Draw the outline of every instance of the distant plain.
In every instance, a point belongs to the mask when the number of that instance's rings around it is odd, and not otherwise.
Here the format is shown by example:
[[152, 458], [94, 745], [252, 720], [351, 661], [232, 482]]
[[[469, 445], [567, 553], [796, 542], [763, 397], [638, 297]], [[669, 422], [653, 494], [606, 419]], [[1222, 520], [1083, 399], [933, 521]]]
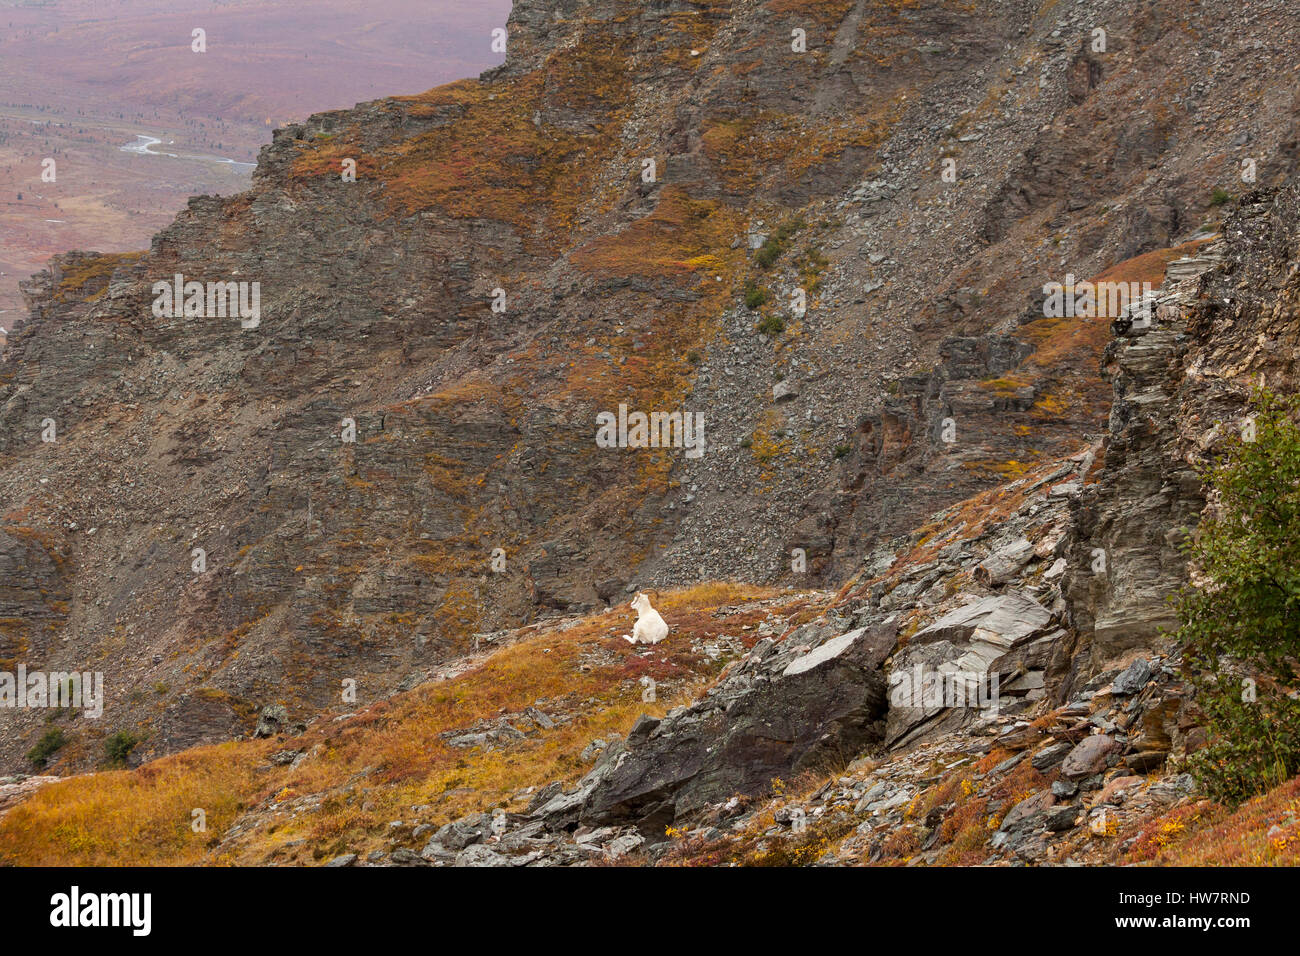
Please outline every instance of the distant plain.
[[[0, 330], [25, 314], [17, 283], [45, 266], [50, 255], [75, 248], [111, 252], [147, 248], [151, 235], [171, 221], [192, 194], [232, 194], [246, 187], [259, 147], [270, 141], [272, 129], [322, 111], [394, 94], [415, 93], [496, 65], [503, 57], [491, 51], [491, 30], [506, 23], [508, 0], [7, 0], [0, 0]], [[192, 52], [190, 40], [196, 27], [206, 32], [207, 53]], [[42, 161], [55, 159], [56, 182], [42, 182]], [[122, 148], [157, 140], [148, 154]]]

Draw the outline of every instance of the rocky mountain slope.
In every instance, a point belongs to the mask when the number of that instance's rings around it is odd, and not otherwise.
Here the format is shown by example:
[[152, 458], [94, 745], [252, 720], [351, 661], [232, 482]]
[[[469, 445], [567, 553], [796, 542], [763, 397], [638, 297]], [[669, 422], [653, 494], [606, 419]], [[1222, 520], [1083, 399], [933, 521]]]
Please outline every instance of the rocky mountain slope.
[[[327, 863], [331, 865], [718, 865], [1246, 863], [1295, 865], [1300, 825], [1294, 782], [1232, 813], [1199, 797], [1182, 763], [1203, 741], [1179, 656], [1143, 594], [1175, 590], [1185, 573], [1149, 529], [1186, 530], [1161, 518], [1175, 508], [1194, 523], [1200, 489], [1184, 479], [1238, 421], [1246, 388], [1260, 373], [1282, 388], [1289, 382], [1300, 189], [1248, 195], [1217, 238], [1170, 266], [1149, 327], [1125, 330], [1107, 346], [1105, 367], [1116, 397], [1109, 427], [1097, 444], [946, 509], [914, 531], [890, 540], [836, 593], [705, 585], [666, 593], [659, 603], [674, 632], [666, 644], [642, 650], [621, 640], [626, 615], [618, 609], [500, 632], [476, 656], [411, 676], [418, 686], [355, 712], [328, 712], [290, 729], [283, 713], [264, 713], [261, 739], [191, 750], [129, 772], [26, 779], [0, 791], [0, 861], [15, 863]], [[931, 696], [942, 672], [998, 674], [997, 707], [965, 706]], [[192, 829], [193, 809], [205, 810], [206, 829]], [[1231, 290], [1259, 290], [1236, 306]], [[1114, 560], [1098, 566], [1097, 548]]]
[[[262, 739], [197, 749], [123, 773], [33, 778], [4, 786], [0, 813], [0, 861], [22, 863], [328, 863], [332, 865], [718, 865], [1245, 863], [1295, 865], [1300, 827], [1294, 781], [1234, 812], [1200, 799], [1182, 763], [1203, 741], [1179, 656], [1144, 594], [1175, 590], [1185, 573], [1164, 548], [1187, 529], [1164, 519], [1171, 511], [1195, 522], [1200, 488], [1185, 478], [1239, 422], [1246, 389], [1261, 374], [1277, 387], [1290, 387], [1300, 188], [1246, 195], [1219, 237], [1171, 264], [1148, 326], [1121, 330], [1104, 352], [1114, 399], [1109, 427], [1096, 445], [945, 509], [913, 532], [891, 539], [836, 593], [711, 585], [666, 593], [659, 603], [674, 632], [666, 644], [641, 650], [621, 641], [625, 617], [617, 608], [500, 633], [477, 656], [412, 676], [419, 686], [352, 713], [323, 713], [293, 730], [276, 711], [263, 714]], [[929, 696], [942, 672], [997, 674], [997, 707], [963, 706]], [[205, 811], [205, 830], [191, 827], [195, 807]]]
[[[755, 859], [800, 819], [797, 860], [1093, 861], [1087, 833], [1136, 853], [1152, 814], [1191, 806], [1178, 762], [1197, 743], [1163, 603], [1186, 577], [1178, 548], [1203, 505], [1195, 473], [1259, 374], [1288, 388], [1294, 319], [1294, 14], [1285, 3], [1074, 3], [746, 0], [627, 5], [598, 0], [516, 2], [507, 64], [480, 79], [324, 115], [276, 134], [246, 195], [198, 199], [139, 256], [66, 255], [27, 285], [30, 313], [0, 363], [0, 660], [104, 671], [108, 701], [103, 721], [69, 719], [57, 773], [95, 767], [109, 732], [139, 735], [132, 762], [253, 732], [285, 739], [228, 744], [44, 788], [0, 822], [12, 859], [329, 859], [424, 862]], [[1108, 316], [1044, 318], [1043, 286], [1073, 276], [1160, 285], [1153, 323], [1135, 329]], [[704, 413], [706, 453], [595, 446], [597, 414], [620, 408]], [[201, 281], [259, 281], [261, 320], [154, 317], [152, 285], [178, 274]], [[1000, 714], [897, 700], [896, 675], [979, 665], [1003, 675]], [[669, 649], [638, 651], [621, 642], [627, 589], [747, 581], [721, 600], [669, 590]], [[0, 767], [22, 771], [45, 715], [1, 711]], [[90, 806], [160, 835], [129, 852], [79, 816]], [[81, 850], [41, 843], [41, 820], [82, 831]], [[222, 822], [210, 842], [188, 840], [188, 806]], [[643, 676], [667, 685], [645, 702]]]

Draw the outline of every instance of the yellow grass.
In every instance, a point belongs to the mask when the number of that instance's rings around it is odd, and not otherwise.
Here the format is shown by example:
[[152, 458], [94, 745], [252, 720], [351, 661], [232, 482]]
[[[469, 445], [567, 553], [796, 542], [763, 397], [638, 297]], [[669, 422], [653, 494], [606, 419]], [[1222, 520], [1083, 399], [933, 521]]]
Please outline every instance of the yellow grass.
[[[669, 640], [648, 655], [620, 640], [636, 616], [626, 607], [587, 617], [565, 630], [524, 629], [518, 642], [487, 655], [473, 670], [445, 681], [427, 683], [338, 722], [325, 715], [300, 738], [226, 743], [163, 758], [136, 770], [81, 775], [44, 788], [0, 819], [0, 865], [126, 865], [319, 862], [340, 853], [390, 849], [388, 822], [397, 819], [440, 824], [468, 813], [504, 806], [519, 810], [529, 799], [524, 790], [556, 780], [576, 781], [589, 767], [577, 758], [592, 739], [626, 733], [641, 712], [659, 715], [699, 694], [725, 664], [691, 652], [693, 642], [726, 634], [753, 643], [764, 609], [750, 609], [715, 618], [718, 606], [781, 595], [779, 590], [724, 582], [711, 582], [658, 595], [658, 605], [672, 629]], [[532, 705], [552, 715], [567, 713], [574, 719], [485, 751], [448, 746], [442, 734], [466, 732], [481, 722], [519, 713]], [[311, 756], [296, 769], [267, 764], [268, 754], [280, 749], [306, 750]], [[216, 845], [239, 816], [255, 808], [252, 828], [220, 849]], [[656, 702], [642, 702], [641, 675], [653, 677], [658, 687]], [[207, 813], [207, 833], [193, 833], [190, 814], [198, 807]], [[791, 600], [787, 610], [803, 610], [808, 603]]]
[[[0, 819], [0, 864], [37, 866], [192, 864], [205, 859], [211, 837], [230, 825], [257, 787], [253, 770], [271, 746], [266, 742], [245, 742], [200, 748], [146, 765], [136, 771], [115, 771], [76, 777], [45, 787]], [[205, 811], [207, 833], [193, 831], [194, 809]]]

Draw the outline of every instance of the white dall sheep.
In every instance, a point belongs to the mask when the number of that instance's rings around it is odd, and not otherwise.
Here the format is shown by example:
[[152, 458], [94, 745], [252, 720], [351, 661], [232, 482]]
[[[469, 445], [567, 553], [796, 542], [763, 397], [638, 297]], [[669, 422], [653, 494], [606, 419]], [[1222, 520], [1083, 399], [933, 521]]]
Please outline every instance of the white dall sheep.
[[655, 644], [667, 637], [669, 630], [668, 626], [661, 616], [651, 605], [649, 597], [642, 592], [637, 592], [630, 606], [638, 612], [638, 618], [631, 635], [623, 635], [624, 639], [634, 644]]

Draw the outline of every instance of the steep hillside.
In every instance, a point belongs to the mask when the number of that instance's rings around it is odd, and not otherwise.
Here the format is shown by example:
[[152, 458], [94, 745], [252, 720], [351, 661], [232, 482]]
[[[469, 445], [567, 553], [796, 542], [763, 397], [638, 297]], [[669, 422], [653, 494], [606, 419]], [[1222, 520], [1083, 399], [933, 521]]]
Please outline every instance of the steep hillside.
[[[958, 503], [876, 549], [865, 568], [834, 593], [708, 585], [664, 594], [656, 601], [673, 629], [667, 643], [643, 650], [623, 642], [624, 610], [558, 619], [498, 634], [478, 653], [411, 677], [418, 687], [352, 712], [327, 711], [297, 730], [270, 722], [265, 739], [202, 747], [128, 770], [0, 785], [0, 863], [440, 865], [741, 865], [1240, 863], [1294, 865], [1300, 832], [1294, 781], [1234, 812], [1200, 798], [1183, 766], [1202, 740], [1177, 647], [1161, 631], [1147, 596], [1174, 591], [1185, 577], [1181, 561], [1162, 550], [1200, 510], [1200, 488], [1185, 477], [1236, 423], [1248, 387], [1261, 372], [1280, 388], [1291, 384], [1300, 191], [1293, 187], [1247, 196], [1219, 237], [1170, 262], [1148, 327], [1124, 330], [1106, 346], [1104, 368], [1115, 397], [1108, 429], [1095, 445]], [[931, 699], [933, 676], [911, 691], [908, 679], [953, 671], [999, 675], [994, 709]], [[1253, 290], [1235, 305], [1227, 289]], [[1114, 562], [1098, 569], [1097, 548]]]
[[[1242, 193], [1241, 160], [1255, 160], [1258, 186], [1285, 182], [1294, 170], [1295, 13], [1286, 3], [924, 2], [917, 0], [703, 0], [631, 5], [604, 0], [520, 0], [511, 16], [508, 62], [478, 79], [325, 114], [275, 134], [245, 195], [198, 198], [140, 254], [61, 256], [24, 287], [31, 316], [11, 333], [0, 367], [0, 664], [103, 671], [108, 701], [102, 721], [71, 719], [49, 767], [58, 774], [100, 766], [109, 734], [138, 736], [131, 763], [248, 734], [269, 705], [287, 708], [275, 731], [377, 707], [530, 623], [622, 607], [627, 589], [726, 579], [792, 591], [839, 591], [825, 621], [789, 646], [814, 648], [850, 624], [873, 636], [860, 661], [869, 698], [895, 645], [982, 592], [974, 565], [1025, 535], [1039, 563], [1067, 562], [1035, 595], [1031, 696], [1064, 705], [1135, 651], [1151, 652], [1163, 596], [1180, 581], [1176, 529], [1199, 511], [1198, 489], [1165, 441], [1201, 442], [1203, 419], [1233, 405], [1178, 378], [1191, 333], [1160, 327], [1141, 348], [1110, 346], [1112, 317], [1044, 319], [1043, 286], [1075, 276], [1156, 283], [1211, 267], [1223, 191]], [[662, 822], [702, 811], [720, 789], [642, 775], [601, 783], [549, 821]], [[920, 727], [883, 704], [849, 715], [798, 709], [829, 704], [805, 688], [788, 704], [793, 739], [832, 721], [850, 750], [907, 745], [950, 728]], [[597, 416], [619, 410], [703, 413], [705, 451], [598, 447]], [[155, 314], [155, 282], [258, 282], [260, 320]], [[0, 770], [25, 771], [46, 714], [0, 710]], [[233, 815], [257, 789], [262, 744], [241, 744], [222, 791]], [[810, 743], [770, 753], [762, 772], [822, 766], [827, 754]], [[1110, 550], [1113, 585], [1083, 576], [1096, 547]], [[647, 742], [656, 773], [694, 755]], [[1248, 349], [1239, 317], [1227, 344], [1207, 338], [1203, 350]], [[1201, 304], [1192, 332], [1229, 320]], [[771, 702], [755, 697], [741, 708], [762, 722]], [[1226, 379], [1246, 366], [1216, 352]], [[1168, 412], [1148, 420], [1143, 389]], [[1271, 309], [1234, 292], [1234, 308]], [[724, 782], [757, 793], [757, 779]]]
[[[637, 649], [619, 638], [628, 618], [621, 608], [499, 632], [479, 653], [411, 677], [419, 686], [351, 712], [326, 712], [296, 729], [270, 723], [265, 738], [198, 748], [135, 769], [0, 785], [0, 863], [169, 863], [512, 866], [535, 865], [1296, 864], [1300, 837], [1295, 780], [1233, 811], [1198, 796], [1185, 761], [1204, 741], [1180, 657], [1151, 599], [1175, 591], [1187, 574], [1173, 547], [1193, 526], [1203, 502], [1194, 471], [1239, 424], [1248, 390], [1261, 374], [1274, 388], [1293, 389], [1300, 244], [1300, 186], [1245, 195], [1219, 236], [1168, 262], [1149, 325], [1117, 323], [1102, 364], [1113, 398], [1108, 428], [1094, 445], [955, 504], [881, 546], [836, 593], [717, 585], [664, 593], [657, 602], [673, 630], [667, 644]], [[932, 698], [934, 674], [998, 674], [996, 707]]]

